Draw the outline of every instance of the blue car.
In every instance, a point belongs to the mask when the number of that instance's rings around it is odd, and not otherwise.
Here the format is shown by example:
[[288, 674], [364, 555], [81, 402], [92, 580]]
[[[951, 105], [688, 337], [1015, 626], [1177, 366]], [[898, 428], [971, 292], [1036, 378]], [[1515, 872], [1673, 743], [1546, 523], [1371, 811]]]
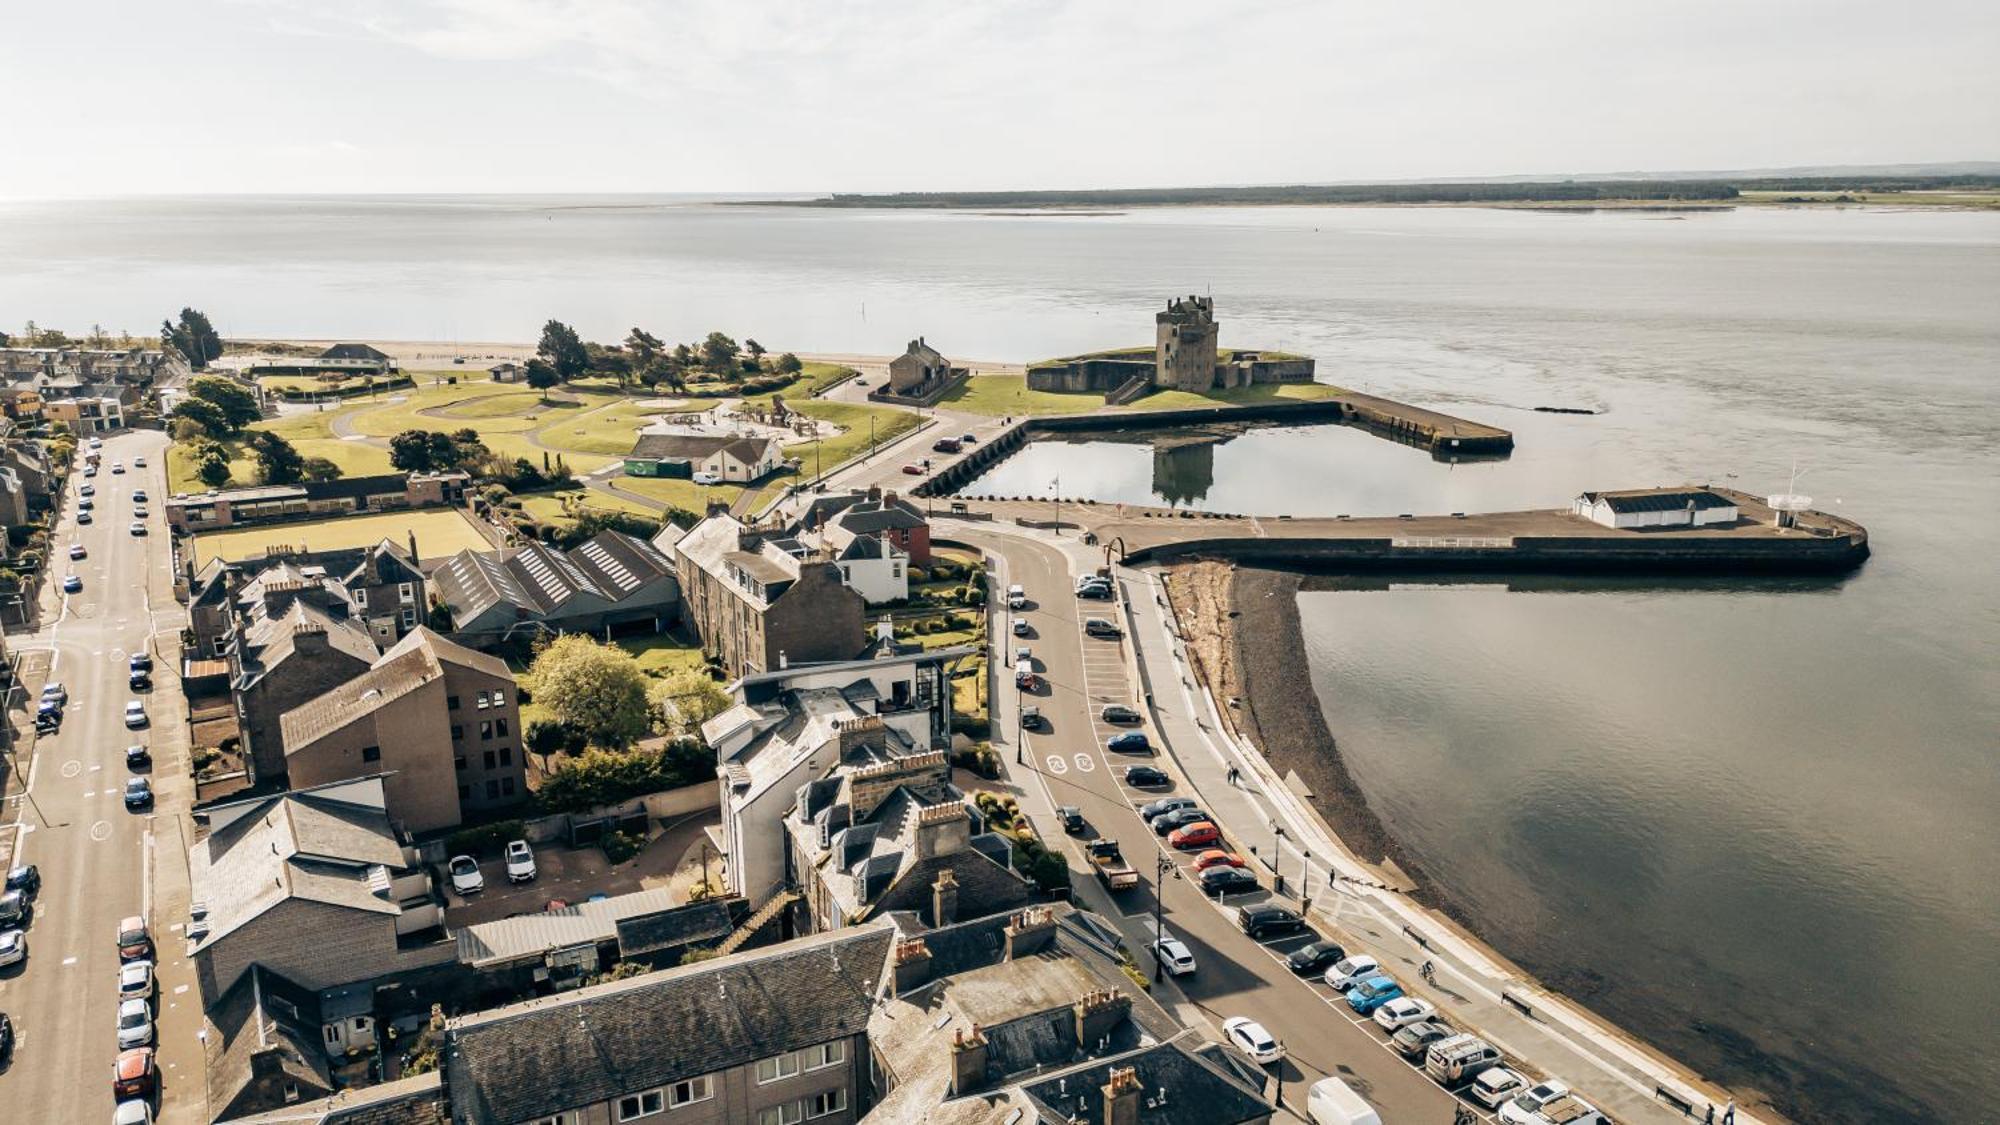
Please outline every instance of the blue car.
[[1147, 735], [1141, 731], [1128, 731], [1116, 735], [1107, 740], [1106, 746], [1109, 751], [1122, 753], [1143, 753], [1150, 752], [1151, 748]]
[[1402, 987], [1388, 975], [1378, 974], [1365, 979], [1346, 993], [1347, 1003], [1358, 1014], [1369, 1015], [1385, 1003], [1404, 995]]

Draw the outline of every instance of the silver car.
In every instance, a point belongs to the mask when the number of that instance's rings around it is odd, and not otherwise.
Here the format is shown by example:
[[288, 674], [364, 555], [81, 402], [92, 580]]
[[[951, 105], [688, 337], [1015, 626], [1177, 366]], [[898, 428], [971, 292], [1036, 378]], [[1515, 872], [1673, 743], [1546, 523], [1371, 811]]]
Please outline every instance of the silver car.
[[148, 1002], [142, 999], [131, 999], [121, 1003], [118, 1010], [118, 1045], [121, 1050], [150, 1045], [154, 1038], [154, 1029], [151, 1011]]

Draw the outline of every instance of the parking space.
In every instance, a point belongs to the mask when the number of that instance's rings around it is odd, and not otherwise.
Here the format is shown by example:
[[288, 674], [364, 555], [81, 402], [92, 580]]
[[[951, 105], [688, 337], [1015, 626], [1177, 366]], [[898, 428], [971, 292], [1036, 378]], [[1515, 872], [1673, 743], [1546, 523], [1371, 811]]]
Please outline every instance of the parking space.
[[[683, 823], [653, 837], [633, 860], [613, 866], [598, 847], [571, 848], [559, 843], [535, 846], [536, 875], [531, 881], [511, 883], [503, 858], [479, 856], [484, 888], [467, 896], [453, 890], [445, 864], [434, 865], [434, 875], [446, 898], [446, 923], [453, 928], [547, 910], [552, 901], [572, 905], [598, 895], [610, 896], [673, 886], [684, 896], [692, 880], [683, 877], [700, 824]], [[700, 856], [696, 851], [691, 857], [699, 879]]]

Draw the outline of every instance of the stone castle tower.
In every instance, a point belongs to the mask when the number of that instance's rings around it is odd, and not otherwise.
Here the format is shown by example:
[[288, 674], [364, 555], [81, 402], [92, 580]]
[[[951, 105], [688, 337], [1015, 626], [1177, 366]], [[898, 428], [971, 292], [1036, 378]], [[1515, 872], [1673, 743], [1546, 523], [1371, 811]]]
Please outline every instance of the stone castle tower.
[[1160, 387], [1200, 392], [1210, 390], [1215, 384], [1218, 327], [1214, 319], [1212, 298], [1191, 295], [1169, 301], [1165, 310], [1156, 315], [1156, 365], [1154, 384]]

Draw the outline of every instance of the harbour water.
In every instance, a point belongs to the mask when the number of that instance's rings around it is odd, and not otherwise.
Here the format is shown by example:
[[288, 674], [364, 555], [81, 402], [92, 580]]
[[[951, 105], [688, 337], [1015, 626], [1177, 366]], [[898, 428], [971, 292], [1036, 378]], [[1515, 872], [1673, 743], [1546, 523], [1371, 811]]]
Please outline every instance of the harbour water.
[[[1680, 217], [1454, 209], [1177, 209], [1106, 216], [1040, 217], [741, 208], [685, 199], [187, 199], [0, 206], [0, 319], [144, 333], [183, 304], [206, 309], [226, 334], [460, 340], [528, 340], [551, 315], [605, 339], [639, 325], [676, 340], [719, 329], [783, 350], [888, 353], [920, 333], [955, 357], [1016, 361], [1149, 339], [1152, 310], [1174, 292], [1213, 292], [1225, 343], [1314, 354], [1323, 378], [1513, 429], [1510, 460], [1451, 466], [1352, 429], [1264, 430], [1186, 446], [1042, 443], [998, 467], [982, 488], [1036, 494], [1059, 473], [1064, 494], [1258, 512], [1385, 514], [1562, 505], [1578, 489], [1708, 480], [1758, 492], [1797, 488], [1870, 528], [1876, 554], [1856, 575], [1828, 583], [1551, 582], [1311, 590], [1299, 599], [1317, 693], [1350, 768], [1379, 814], [1483, 935], [1520, 963], [1710, 1074], [1766, 1090], [1803, 1120], [1981, 1120], [2000, 1102], [2000, 1052], [1990, 1046], [2000, 988], [2000, 416], [2000, 215], [1939, 212], [1745, 210]], [[1593, 408], [1592, 416], [1533, 413], [1536, 405]]]

